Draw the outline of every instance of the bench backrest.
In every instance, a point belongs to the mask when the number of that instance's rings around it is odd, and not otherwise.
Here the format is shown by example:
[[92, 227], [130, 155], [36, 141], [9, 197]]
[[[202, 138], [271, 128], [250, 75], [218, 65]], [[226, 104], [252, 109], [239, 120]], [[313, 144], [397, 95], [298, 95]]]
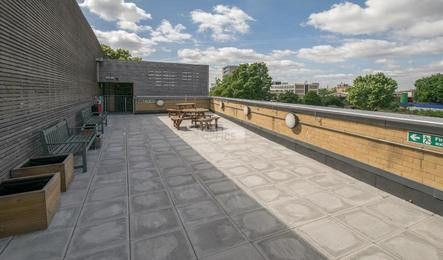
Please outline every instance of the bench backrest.
[[57, 146], [54, 146], [48, 145], [46, 144], [64, 142], [70, 137], [70, 133], [67, 121], [63, 120], [52, 126], [46, 129], [42, 130], [42, 140], [45, 145], [47, 153], [48, 152], [52, 152], [52, 148]]
[[93, 114], [90, 108], [85, 108], [81, 110], [81, 115], [83, 122], [85, 122], [93, 116]]

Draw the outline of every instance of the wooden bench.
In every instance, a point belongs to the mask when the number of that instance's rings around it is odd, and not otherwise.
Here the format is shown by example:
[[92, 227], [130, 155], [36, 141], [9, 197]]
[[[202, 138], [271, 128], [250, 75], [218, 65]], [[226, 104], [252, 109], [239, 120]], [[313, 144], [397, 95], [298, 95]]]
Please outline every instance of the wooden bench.
[[174, 116], [178, 116], [180, 114], [180, 110], [176, 109], [166, 109], [166, 110], [168, 113], [168, 117]]
[[78, 128], [69, 128], [66, 120], [63, 120], [58, 123], [46, 129], [41, 131], [41, 137], [45, 152], [52, 155], [59, 155], [72, 153], [78, 155], [82, 155], [82, 166], [75, 166], [75, 168], [83, 168], [83, 172], [87, 172], [87, 165], [86, 152], [91, 146], [94, 142], [96, 137], [96, 128], [92, 133], [74, 134], [75, 129], [80, 129]]
[[83, 109], [82, 109], [80, 113], [81, 113], [82, 122], [83, 126], [91, 125], [95, 125], [101, 132], [103, 135], [104, 133], [104, 125], [107, 125], [107, 116], [105, 113], [99, 114], [101, 113], [94, 113], [90, 110], [92, 109], [88, 107]]
[[206, 129], [210, 129], [210, 128], [212, 125], [212, 121], [214, 121], [215, 129], [219, 128], [218, 127], [218, 119], [221, 117], [211, 115], [209, 116], [208, 116], [196, 119], [195, 121], [200, 124], [201, 131], [202, 130], [206, 128]]

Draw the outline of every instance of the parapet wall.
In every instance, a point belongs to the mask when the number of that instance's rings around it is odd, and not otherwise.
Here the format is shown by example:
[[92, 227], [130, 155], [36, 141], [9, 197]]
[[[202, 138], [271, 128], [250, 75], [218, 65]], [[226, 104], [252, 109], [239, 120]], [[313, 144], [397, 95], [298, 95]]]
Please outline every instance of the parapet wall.
[[[167, 109], [177, 109], [176, 103], [186, 103], [190, 102], [196, 104], [196, 107], [209, 109], [210, 98], [206, 96], [194, 96], [190, 97], [180, 96], [168, 96], [170, 97], [164, 96], [138, 96], [134, 98], [134, 113], [157, 113], [166, 112]], [[159, 105], [159, 100], [162, 105]]]
[[[420, 190], [443, 201], [443, 147], [408, 142], [408, 132], [418, 132], [443, 136], [443, 120], [439, 118], [422, 117], [375, 112], [278, 103], [214, 97], [211, 101], [210, 108], [215, 112], [269, 133], [286, 139], [343, 160], [359, 164], [361, 168], [384, 175], [398, 183]], [[288, 113], [292, 113], [298, 117], [299, 123], [295, 128], [291, 129], [286, 126], [285, 118]], [[249, 106], [249, 115], [244, 114], [244, 106]]]

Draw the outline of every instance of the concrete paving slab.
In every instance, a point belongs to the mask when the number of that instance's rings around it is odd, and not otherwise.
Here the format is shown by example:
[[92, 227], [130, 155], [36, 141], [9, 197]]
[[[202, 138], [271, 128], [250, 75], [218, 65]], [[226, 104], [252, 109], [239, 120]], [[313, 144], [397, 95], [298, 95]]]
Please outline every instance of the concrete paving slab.
[[87, 190], [82, 190], [74, 192], [72, 192], [68, 190], [68, 192], [61, 193], [60, 198], [60, 207], [63, 208], [74, 206], [79, 206], [83, 201], [86, 196], [87, 192]]
[[251, 174], [240, 176], [237, 177], [237, 180], [243, 185], [247, 188], [252, 188], [267, 185], [271, 184], [271, 182], [264, 177], [257, 173], [253, 173], [255, 174]]
[[211, 200], [202, 201], [187, 205], [187, 206], [178, 207], [177, 209], [182, 219], [185, 224], [190, 225], [209, 221], [209, 220], [217, 218], [226, 217], [224, 213], [218, 206], [215, 202]]
[[443, 249], [443, 217], [442, 217], [435, 215], [411, 227], [409, 230], [417, 234], [421, 237], [434, 244], [434, 245]]
[[110, 184], [110, 185], [94, 187], [91, 189], [88, 195], [87, 202], [93, 202], [98, 201], [109, 200], [120, 197], [125, 196], [127, 196], [126, 186], [125, 185], [117, 184]]
[[326, 218], [313, 222], [304, 225], [299, 228], [305, 236], [312, 240], [321, 248], [331, 256], [334, 257], [340, 257], [354, 251], [369, 245], [369, 242], [366, 241], [359, 235], [335, 220], [330, 218]]
[[165, 177], [177, 176], [182, 175], [189, 175], [193, 173], [193, 169], [189, 167], [185, 166], [171, 166], [173, 167], [168, 167], [160, 169], [160, 174]]
[[165, 188], [160, 178], [150, 178], [148, 179], [131, 181], [130, 184], [130, 193], [131, 195], [140, 193], [153, 192], [157, 191], [162, 190]]
[[359, 185], [351, 184], [353, 185], [345, 185], [334, 190], [332, 191], [336, 194], [344, 198], [350, 203], [354, 205], [361, 205], [369, 203], [378, 200], [382, 199], [382, 197], [378, 194], [362, 187], [359, 187]]
[[70, 236], [73, 229], [59, 229], [54, 231], [44, 231], [31, 233], [14, 237], [0, 256], [0, 259], [11, 260], [47, 259], [53, 260], [58, 259], [62, 259]]
[[171, 193], [174, 201], [176, 205], [185, 205], [191, 203], [193, 203], [210, 199], [209, 195], [203, 188], [200, 184], [195, 184], [191, 185], [183, 186], [176, 187], [171, 189]]
[[152, 211], [152, 210], [168, 208], [172, 207], [172, 204], [166, 191], [158, 191], [160, 192], [147, 193], [135, 195], [130, 197], [131, 213], [140, 213], [146, 211]]
[[338, 188], [343, 186], [347, 179], [338, 177], [331, 174], [320, 174], [322, 175], [318, 175], [310, 177], [307, 179], [326, 189], [333, 189]]
[[254, 188], [250, 190], [254, 197], [254, 199], [257, 199], [265, 203], [269, 203], [280, 200], [286, 200], [295, 198], [295, 196], [294, 196], [283, 189], [280, 188], [273, 185], [268, 185], [270, 186], [265, 186]]
[[[227, 174], [228, 174], [231, 176], [236, 176], [245, 175], [253, 172], [249, 167], [241, 165], [226, 169]], [[221, 162], [221, 167], [223, 167], [223, 164], [232, 165], [232, 163], [223, 162], [222, 164]]]
[[323, 211], [317, 206], [310, 202], [306, 200], [300, 199], [291, 199], [287, 200], [280, 200], [275, 202], [269, 203], [272, 210], [287, 226], [292, 227], [298, 226], [303, 224], [309, 222], [325, 217], [327, 214]]
[[220, 170], [213, 168], [215, 169], [207, 170], [197, 171], [196, 170], [195, 175], [204, 182], [219, 180], [226, 179], [225, 173], [224, 175]]
[[159, 177], [159, 174], [156, 169], [143, 169], [145, 170], [140, 170], [130, 171], [129, 174], [131, 181], [132, 181], [136, 182], [140, 180], [144, 180], [156, 177]]
[[369, 239], [374, 242], [395, 232], [399, 232], [401, 229], [397, 226], [390, 223], [386, 223], [381, 217], [374, 215], [369, 212], [364, 211], [360, 209], [358, 209], [335, 216], [348, 226], [356, 230], [365, 235]]
[[[253, 170], [262, 171], [269, 171], [274, 169], [275, 167], [273, 164], [259, 160], [255, 159], [257, 160], [252, 159], [254, 160], [250, 160], [248, 164]], [[252, 154], [251, 158], [253, 156]]]
[[177, 229], [181, 226], [179, 223], [174, 209], [170, 208], [149, 212], [145, 212], [131, 215], [131, 233], [132, 241], [140, 240], [160, 233], [166, 233], [175, 229]]
[[175, 231], [170, 233], [158, 235], [154, 237], [144, 240], [142, 240], [132, 243], [132, 255], [134, 260], [144, 260], [148, 259], [153, 260], [167, 260], [171, 259], [190, 260], [196, 259], [195, 255], [182, 231]]
[[261, 256], [259, 252], [250, 244], [246, 244], [241, 246], [240, 246], [214, 255], [203, 258], [203, 260], [256, 260], [264, 260], [263, 256]]
[[69, 256], [76, 256], [81, 253], [82, 254], [97, 252], [101, 250], [106, 247], [123, 244], [129, 241], [128, 234], [128, 222], [127, 218], [120, 218], [122, 219], [112, 220], [99, 224], [95, 224], [90, 226], [86, 226], [77, 228], [72, 239], [69, 252], [68, 253]]
[[64, 208], [58, 210], [54, 216], [50, 224], [48, 229], [50, 230], [61, 229], [71, 228], [75, 226], [78, 217], [80, 212], [80, 206], [76, 206], [72, 207], [68, 207]]
[[289, 231], [284, 233], [269, 237], [255, 243], [257, 247], [264, 256], [269, 260], [310, 260], [314, 259], [318, 260], [327, 259], [325, 256], [318, 251], [301, 237], [293, 231]]
[[216, 195], [229, 192], [238, 190], [240, 189], [238, 185], [230, 179], [224, 179], [226, 180], [208, 183], [206, 184], [209, 190], [210, 191], [214, 194]]
[[264, 170], [263, 175], [275, 183], [287, 182], [288, 181], [298, 178], [298, 175], [296, 175], [293, 173], [292, 173], [289, 171], [281, 169], [274, 169], [276, 170], [269, 171], [265, 171]]
[[125, 244], [123, 245], [114, 247], [106, 249], [102, 251], [91, 253], [70, 258], [67, 260], [126, 260], [130, 259], [129, 256], [129, 251], [128, 246], [129, 245]]
[[166, 184], [170, 187], [175, 187], [187, 185], [196, 184], [197, 182], [195, 178], [191, 175], [181, 175], [177, 176], [173, 176], [165, 178], [165, 180]]
[[389, 252], [393, 254], [402, 259], [421, 259], [432, 260], [443, 259], [443, 249], [437, 247], [429, 243], [425, 240], [410, 232], [405, 232], [395, 236], [380, 243], [381, 247], [385, 249]]
[[101, 223], [106, 222], [112, 219], [121, 218], [127, 216], [127, 210], [128, 206], [126, 197], [121, 197], [116, 199], [96, 202], [86, 204], [83, 208], [81, 216], [79, 220], [79, 225], [82, 226]]
[[410, 203], [393, 197], [389, 197], [378, 202], [372, 204], [368, 206], [368, 210], [383, 217], [384, 219], [389, 221], [400, 226], [407, 227], [416, 223], [430, 216], [429, 214]]
[[308, 195], [319, 192], [323, 190], [321, 187], [316, 184], [307, 181], [302, 179], [296, 179], [298, 180], [291, 181], [280, 186], [284, 189], [298, 196], [303, 197], [309, 197]]
[[96, 176], [94, 177], [91, 184], [94, 188], [98, 186], [106, 186], [114, 184], [121, 185], [126, 185], [127, 175], [126, 177], [126, 172], [119, 172], [111, 174]]
[[331, 214], [336, 212], [345, 210], [354, 207], [343, 199], [337, 196], [330, 192], [323, 191], [318, 193], [310, 194], [307, 198], [307, 199], [325, 211]]
[[381, 248], [374, 245], [372, 245], [360, 251], [349, 256], [347, 256], [340, 259], [344, 260], [394, 260], [399, 259], [389, 254], [385, 251], [381, 249]]
[[241, 234], [227, 218], [207, 222], [203, 224], [192, 226], [187, 229], [191, 242], [196, 252], [198, 257], [201, 257], [220, 252], [233, 247], [237, 246], [246, 241]]
[[12, 239], [14, 237], [8, 237], [0, 239], [0, 256], [1, 254], [6, 246], [7, 246]]
[[282, 231], [289, 228], [287, 226], [266, 209], [258, 209], [234, 216], [233, 219], [234, 222], [241, 231], [250, 241], [254, 241], [259, 239], [265, 236], [268, 236], [274, 233]]
[[216, 198], [225, 210], [231, 215], [241, 214], [242, 213], [249, 210], [261, 208], [261, 205], [256, 202], [251, 196], [242, 191], [233, 191], [235, 192], [224, 193], [226, 194], [217, 195]]

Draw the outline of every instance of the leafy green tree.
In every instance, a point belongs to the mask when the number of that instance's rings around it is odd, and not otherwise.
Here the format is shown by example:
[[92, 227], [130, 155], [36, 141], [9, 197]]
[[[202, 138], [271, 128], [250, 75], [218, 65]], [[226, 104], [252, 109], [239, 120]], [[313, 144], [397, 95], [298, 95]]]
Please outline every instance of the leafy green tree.
[[318, 105], [316, 106], [322, 105], [322, 101], [320, 96], [318, 95], [316, 91], [310, 91], [306, 93], [303, 98], [304, 103], [310, 105]]
[[443, 104], [443, 74], [435, 74], [428, 77], [424, 77], [416, 81], [415, 84], [416, 89], [414, 93], [414, 100], [417, 102], [432, 103], [436, 103]]
[[376, 73], [363, 76], [359, 76], [355, 79], [353, 83], [353, 87], [349, 89], [347, 98], [350, 104], [362, 109], [370, 110], [375, 111], [373, 110], [381, 109], [389, 107], [394, 99], [394, 94], [397, 87], [397, 82], [391, 78], [386, 76], [382, 73]]
[[142, 61], [142, 58], [138, 57], [132, 57], [132, 56], [129, 51], [125, 49], [119, 48], [115, 50], [110, 47], [110, 46], [103, 44], [101, 44], [101, 48], [105, 58], [122, 60], [133, 61]]
[[269, 100], [271, 96], [270, 93], [270, 88], [272, 79], [268, 73], [268, 69], [265, 63], [253, 63], [251, 64], [242, 64], [229, 76], [224, 77], [223, 80], [217, 80], [213, 89], [211, 90], [210, 95], [214, 96], [218, 96], [238, 98], [260, 100]]
[[324, 106], [337, 106], [341, 107], [344, 106], [343, 99], [344, 98], [337, 97], [335, 94], [336, 92], [332, 90], [326, 89], [319, 89], [318, 91], [318, 95], [319, 95], [321, 100], [321, 104]]
[[290, 91], [286, 91], [286, 92], [276, 95], [276, 101], [286, 103], [299, 103], [299, 99], [298, 95]]

